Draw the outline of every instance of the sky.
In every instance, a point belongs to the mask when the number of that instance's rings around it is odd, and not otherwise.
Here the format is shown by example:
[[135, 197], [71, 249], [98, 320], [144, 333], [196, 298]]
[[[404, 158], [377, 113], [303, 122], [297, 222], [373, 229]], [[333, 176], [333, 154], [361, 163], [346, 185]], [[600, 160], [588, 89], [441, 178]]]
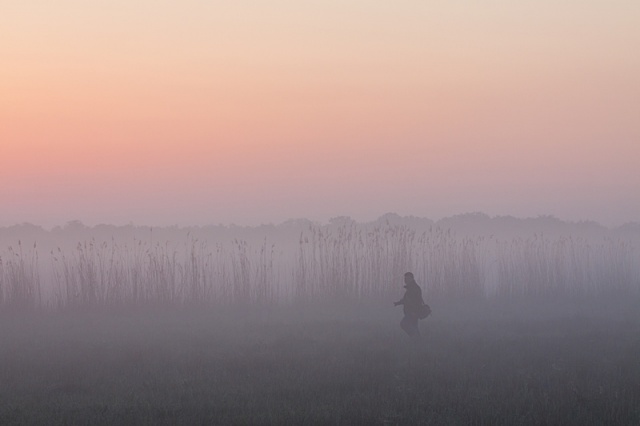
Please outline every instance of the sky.
[[256, 225], [303, 217], [322, 222], [339, 215], [370, 221], [388, 212], [434, 219], [469, 212], [526, 217], [550, 215], [569, 221], [594, 220], [611, 227], [640, 219], [640, 4], [635, 0], [490, 0], [486, 1], [286, 0], [256, 1], [152, 0], [0, 0], [0, 227], [26, 222], [50, 227], [78, 219], [87, 224], [193, 225], [222, 224]]

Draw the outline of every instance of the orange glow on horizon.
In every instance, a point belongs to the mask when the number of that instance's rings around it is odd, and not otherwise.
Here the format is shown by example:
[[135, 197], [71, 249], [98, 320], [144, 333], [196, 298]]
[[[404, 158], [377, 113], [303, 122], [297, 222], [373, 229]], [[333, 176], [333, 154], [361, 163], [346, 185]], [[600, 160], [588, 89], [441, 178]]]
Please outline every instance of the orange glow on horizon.
[[339, 215], [372, 217], [389, 211], [435, 217], [467, 210], [501, 214], [524, 212], [600, 220], [610, 223], [640, 219], [640, 203], [632, 194], [640, 192], [640, 125], [637, 118], [640, 107], [639, 4], [586, 1], [578, 5], [561, 5], [549, 1], [480, 6], [470, 2], [396, 5], [381, 1], [345, 3], [334, 1], [311, 5], [285, 0], [243, 7], [231, 1], [171, 3], [115, 0], [100, 6], [65, 0], [55, 5], [37, 0], [28, 4], [15, 2], [0, 6], [0, 119], [0, 199], [5, 207], [0, 224], [32, 220], [41, 224], [77, 218], [92, 222], [128, 217], [137, 222], [208, 221], [277, 221], [296, 216], [323, 218]]

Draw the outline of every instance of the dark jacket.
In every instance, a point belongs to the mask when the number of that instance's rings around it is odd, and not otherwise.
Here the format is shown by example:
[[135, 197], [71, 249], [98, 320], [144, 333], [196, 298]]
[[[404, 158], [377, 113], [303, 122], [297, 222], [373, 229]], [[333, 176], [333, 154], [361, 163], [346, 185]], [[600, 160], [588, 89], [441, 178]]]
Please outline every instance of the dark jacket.
[[424, 303], [422, 296], [422, 291], [418, 284], [413, 280], [404, 286], [406, 290], [404, 296], [398, 303], [403, 305], [403, 310], [405, 315], [413, 315], [417, 316], [421, 307]]

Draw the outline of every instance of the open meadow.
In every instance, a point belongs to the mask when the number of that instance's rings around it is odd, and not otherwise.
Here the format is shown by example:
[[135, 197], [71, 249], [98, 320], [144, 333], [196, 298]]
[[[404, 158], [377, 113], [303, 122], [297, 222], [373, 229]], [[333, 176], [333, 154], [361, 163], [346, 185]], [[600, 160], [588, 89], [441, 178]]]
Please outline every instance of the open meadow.
[[514, 425], [561, 424], [565, 425], [640, 424], [640, 315], [637, 300], [613, 301], [531, 301], [527, 303], [440, 303], [432, 305], [434, 314], [422, 323], [422, 341], [412, 341], [399, 329], [400, 309], [381, 303], [300, 305], [283, 308], [199, 308], [164, 310], [159, 309], [29, 314], [5, 314], [0, 317], [0, 425], [51, 425], [296, 424], [377, 425], [439, 424]]
[[[0, 425], [228, 425], [232, 424], [387, 425], [640, 425], [640, 228], [633, 226], [609, 229], [590, 223], [565, 223], [549, 217], [521, 220], [470, 214], [437, 222], [389, 215], [373, 223], [360, 224], [342, 217], [322, 226], [301, 220], [256, 228], [211, 227], [194, 229], [99, 226], [91, 229], [77, 222], [48, 231], [29, 225], [0, 229]], [[402, 310], [392, 304], [403, 296], [402, 275], [412, 270], [434, 314], [421, 323], [422, 337], [418, 342], [407, 337], [399, 327]]]

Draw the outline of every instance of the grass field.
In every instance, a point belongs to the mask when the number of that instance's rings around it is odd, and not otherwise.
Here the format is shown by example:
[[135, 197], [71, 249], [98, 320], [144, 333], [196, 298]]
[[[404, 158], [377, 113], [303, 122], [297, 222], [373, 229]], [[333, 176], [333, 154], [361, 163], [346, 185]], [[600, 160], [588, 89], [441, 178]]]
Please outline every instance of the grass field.
[[5, 425], [158, 425], [253, 424], [412, 425], [416, 424], [505, 425], [567, 425], [640, 424], [640, 302], [635, 300], [601, 302], [432, 303], [434, 315], [421, 323], [423, 340], [413, 342], [400, 331], [401, 309], [379, 303], [300, 306], [281, 308], [198, 308], [166, 311], [158, 310], [0, 314], [0, 424]]

